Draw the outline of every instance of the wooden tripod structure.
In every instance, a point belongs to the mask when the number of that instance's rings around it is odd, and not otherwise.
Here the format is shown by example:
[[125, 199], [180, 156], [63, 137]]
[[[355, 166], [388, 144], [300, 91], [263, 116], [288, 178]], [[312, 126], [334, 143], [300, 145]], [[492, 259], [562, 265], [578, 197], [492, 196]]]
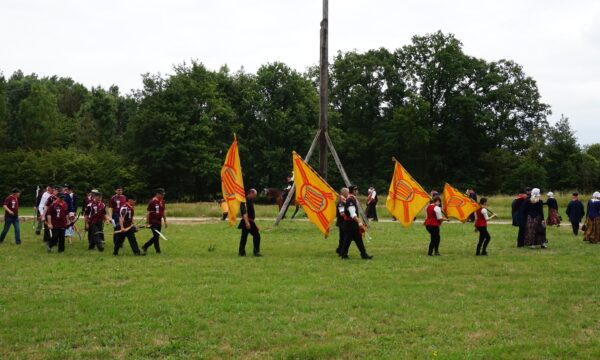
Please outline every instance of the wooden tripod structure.
[[[328, 97], [329, 64], [328, 61], [328, 10], [329, 0], [323, 0], [323, 18], [320, 25], [320, 115], [319, 128], [304, 160], [309, 161], [316, 146], [319, 142], [319, 172], [326, 181], [327, 177], [327, 149], [330, 151], [346, 186], [350, 186], [351, 183], [345, 171], [328, 133], [328, 119], [327, 114], [329, 102]], [[276, 227], [283, 217], [295, 193], [295, 183], [288, 193], [284, 203], [275, 222]], [[369, 223], [359, 203], [358, 207], [359, 213], [364, 222]]]

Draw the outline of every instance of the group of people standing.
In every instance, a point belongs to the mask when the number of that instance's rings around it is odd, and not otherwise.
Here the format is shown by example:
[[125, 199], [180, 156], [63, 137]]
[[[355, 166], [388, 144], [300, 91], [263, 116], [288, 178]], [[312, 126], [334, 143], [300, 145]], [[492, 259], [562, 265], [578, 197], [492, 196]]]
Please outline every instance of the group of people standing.
[[[560, 226], [562, 220], [559, 211], [558, 203], [553, 193], [548, 191], [546, 203], [541, 198], [540, 188], [526, 188], [512, 201], [512, 215], [513, 225], [519, 228], [517, 239], [517, 247], [528, 246], [532, 248], [539, 246], [543, 249], [547, 248], [546, 227], [551, 226]], [[579, 194], [575, 191], [566, 209], [566, 213], [571, 224], [574, 237], [579, 234], [580, 226], [584, 233], [584, 240], [594, 244], [600, 242], [600, 192], [595, 192], [587, 205], [587, 211], [579, 198]], [[548, 206], [548, 217], [544, 217], [544, 205]]]
[[[69, 184], [62, 186], [45, 185], [45, 191], [37, 195], [35, 209], [38, 222], [35, 228], [36, 235], [42, 235], [49, 254], [55, 246], [60, 254], [65, 251], [65, 242], [71, 238], [78, 231], [76, 225], [79, 218], [83, 214], [86, 233], [88, 240], [88, 250], [104, 251], [104, 225], [111, 223], [114, 229], [113, 235], [114, 247], [113, 255], [117, 255], [126, 238], [135, 255], [145, 255], [148, 248], [153, 245], [157, 253], [161, 253], [159, 238], [163, 223], [167, 226], [164, 197], [165, 192], [163, 188], [156, 189], [154, 196], [148, 204], [144, 227], [134, 223], [136, 199], [132, 196], [126, 197], [123, 193], [123, 186], [115, 186], [115, 194], [109, 199], [108, 206], [104, 203], [102, 193], [94, 189], [89, 189], [82, 203], [82, 211], [77, 215], [77, 197]], [[15, 188], [4, 201], [5, 217], [5, 226], [0, 238], [1, 243], [10, 229], [10, 225], [14, 227], [16, 245], [21, 243], [19, 222], [18, 215], [20, 190]], [[152, 238], [142, 246], [140, 251], [135, 234], [140, 228], [149, 228], [152, 232]]]

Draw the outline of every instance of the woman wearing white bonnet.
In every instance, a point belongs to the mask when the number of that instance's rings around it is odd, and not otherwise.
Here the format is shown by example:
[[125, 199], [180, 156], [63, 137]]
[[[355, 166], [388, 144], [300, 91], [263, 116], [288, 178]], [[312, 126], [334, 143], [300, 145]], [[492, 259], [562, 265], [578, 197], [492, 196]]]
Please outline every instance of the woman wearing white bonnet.
[[546, 248], [546, 236], [543, 206], [543, 201], [541, 201], [541, 192], [539, 188], [533, 188], [531, 192], [531, 198], [526, 202], [523, 214], [527, 219], [525, 233], [525, 245], [534, 248], [537, 246], [541, 246], [541, 248]]
[[588, 204], [587, 214], [588, 220], [589, 225], [585, 233], [584, 239], [591, 243], [595, 244], [600, 242], [600, 192], [593, 192], [592, 198]]
[[554, 196], [553, 192], [548, 192], [547, 195], [548, 200], [547, 198], [546, 204], [548, 207], [548, 216], [546, 222], [547, 226], [554, 226], [552, 225], [560, 226], [560, 219], [559, 212], [558, 203]]

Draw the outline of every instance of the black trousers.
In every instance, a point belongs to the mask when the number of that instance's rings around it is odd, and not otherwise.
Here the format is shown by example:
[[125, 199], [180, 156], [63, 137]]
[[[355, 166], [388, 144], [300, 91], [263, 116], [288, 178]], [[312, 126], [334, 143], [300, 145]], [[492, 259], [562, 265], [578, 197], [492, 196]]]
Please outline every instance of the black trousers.
[[517, 239], [517, 247], [524, 247], [525, 243], [525, 240], [526, 226], [519, 226], [518, 234]]
[[241, 236], [239, 246], [239, 255], [245, 255], [246, 253], [245, 249], [248, 237], [248, 235], [252, 235], [253, 241], [253, 254], [260, 254], [260, 244], [261, 238], [259, 230], [257, 226], [251, 221], [251, 229], [247, 229], [243, 224], [241, 227]]
[[482, 227], [476, 227], [479, 232], [479, 239], [476, 250], [476, 255], [485, 254], [487, 254], [486, 250], [488, 245], [491, 240], [491, 236], [488, 231], [486, 226]]
[[160, 236], [156, 230], [161, 231], [162, 229], [162, 225], [151, 225], [150, 227], [152, 234], [152, 238], [143, 245], [143, 250], [146, 251], [149, 247], [153, 245], [155, 249], [156, 253], [161, 253], [160, 244], [159, 239], [160, 241]]
[[352, 241], [354, 241], [360, 253], [363, 258], [368, 256], [363, 240], [358, 228], [358, 223], [357, 225], [351, 224], [350, 225], [346, 224], [344, 231], [345, 237], [344, 245], [342, 251], [341, 256], [344, 257], [348, 256], [349, 249]]
[[43, 226], [43, 241], [47, 243], [50, 243], [51, 241], [51, 236], [47, 225], [44, 221]]
[[58, 251], [59, 253], [64, 252], [65, 248], [65, 229], [54, 228], [50, 231], [52, 231], [52, 235], [51, 239], [49, 243], [49, 247], [51, 248], [58, 245]]
[[137, 232], [133, 227], [126, 232], [116, 234], [113, 255], [117, 255], [125, 240], [127, 238], [130, 246], [134, 254], [139, 255], [140, 251], [135, 234]]
[[344, 229], [343, 224], [338, 226], [339, 232], [338, 246], [336, 250], [336, 252], [340, 255], [341, 255], [345, 245], [345, 233]]
[[572, 223], [572, 227], [573, 233], [576, 237], [577, 236], [579, 231], [580, 225], [580, 223], [578, 222], [574, 223]]
[[376, 207], [376, 203], [373, 202], [367, 205], [367, 218], [372, 219], [375, 221], [378, 221], [377, 211]]
[[427, 225], [426, 228], [430, 235], [430, 242], [429, 246], [428, 255], [433, 255], [434, 250], [436, 254], [439, 254], [439, 246], [441, 241], [440, 234], [440, 228], [437, 226], [431, 226]]
[[98, 220], [98, 222], [89, 224], [88, 235], [88, 250], [92, 250], [96, 248], [100, 251], [104, 251], [104, 241], [103, 222]]

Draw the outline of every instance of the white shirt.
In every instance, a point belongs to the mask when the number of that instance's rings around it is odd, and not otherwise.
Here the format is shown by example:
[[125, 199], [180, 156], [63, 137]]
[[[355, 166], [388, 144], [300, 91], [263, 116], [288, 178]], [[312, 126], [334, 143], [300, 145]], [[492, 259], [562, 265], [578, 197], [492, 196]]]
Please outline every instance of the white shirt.
[[355, 206], [352, 205], [348, 207], [348, 210], [350, 214], [350, 218], [354, 219], [357, 215]]
[[434, 209], [434, 211], [436, 215], [437, 220], [441, 220], [443, 219], [442, 212], [441, 208], [439, 206], [435, 206]]
[[481, 212], [483, 216], [486, 221], [489, 220], [490, 216], [489, 218], [488, 210], [485, 208], [483, 208]]
[[40, 215], [44, 215], [44, 213], [45, 205], [48, 199], [51, 195], [51, 194], [46, 191], [42, 196], [39, 204], [38, 209]]

